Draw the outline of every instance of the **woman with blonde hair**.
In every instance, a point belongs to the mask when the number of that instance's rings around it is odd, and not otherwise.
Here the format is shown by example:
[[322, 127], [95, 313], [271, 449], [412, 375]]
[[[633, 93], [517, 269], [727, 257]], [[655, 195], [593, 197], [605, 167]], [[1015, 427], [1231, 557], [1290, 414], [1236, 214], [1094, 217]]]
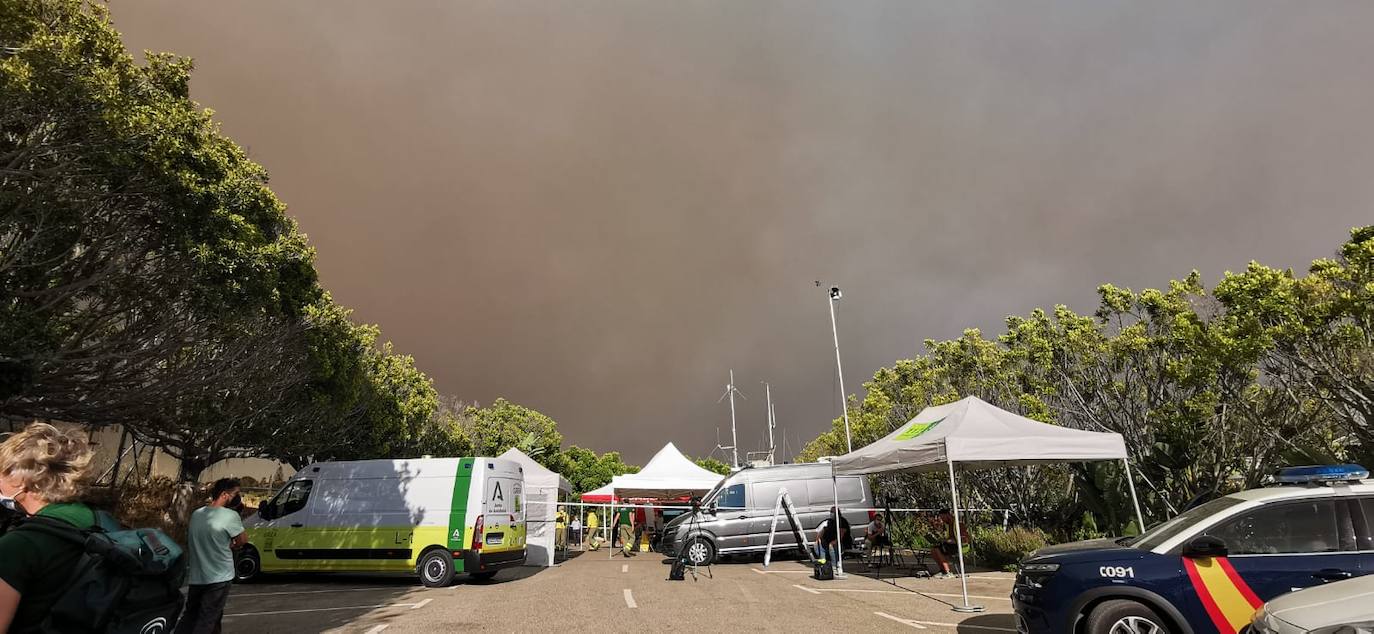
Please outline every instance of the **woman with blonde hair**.
[[[96, 525], [95, 513], [79, 500], [93, 454], [86, 441], [78, 432], [64, 432], [49, 424], [34, 423], [0, 443], [0, 505], [26, 516], [37, 516], [65, 522], [84, 530]], [[0, 632], [19, 634], [39, 631], [47, 614], [63, 592], [82, 554], [82, 546], [42, 532], [12, 530], [0, 537]]]

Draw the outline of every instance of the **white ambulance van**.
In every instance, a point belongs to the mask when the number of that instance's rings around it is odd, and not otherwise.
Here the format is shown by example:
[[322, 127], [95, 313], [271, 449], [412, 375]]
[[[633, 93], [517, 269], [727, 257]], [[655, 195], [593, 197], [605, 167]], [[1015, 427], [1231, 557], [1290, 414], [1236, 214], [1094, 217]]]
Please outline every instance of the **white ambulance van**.
[[523, 564], [527, 555], [522, 466], [512, 460], [476, 457], [314, 463], [297, 472], [274, 497], [244, 522], [249, 541], [236, 558], [237, 579], [245, 582], [267, 572], [409, 572], [418, 574], [425, 587], [449, 586], [460, 572], [482, 580], [492, 578], [500, 569]]

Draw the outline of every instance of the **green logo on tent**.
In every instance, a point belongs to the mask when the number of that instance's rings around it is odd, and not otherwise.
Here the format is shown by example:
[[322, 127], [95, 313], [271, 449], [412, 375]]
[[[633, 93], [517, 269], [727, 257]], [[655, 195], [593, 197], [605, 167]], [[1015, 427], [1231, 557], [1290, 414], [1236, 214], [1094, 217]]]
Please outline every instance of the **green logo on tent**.
[[927, 423], [912, 423], [896, 437], [896, 440], [910, 440], [918, 437], [930, 430], [944, 420], [944, 417], [935, 421]]

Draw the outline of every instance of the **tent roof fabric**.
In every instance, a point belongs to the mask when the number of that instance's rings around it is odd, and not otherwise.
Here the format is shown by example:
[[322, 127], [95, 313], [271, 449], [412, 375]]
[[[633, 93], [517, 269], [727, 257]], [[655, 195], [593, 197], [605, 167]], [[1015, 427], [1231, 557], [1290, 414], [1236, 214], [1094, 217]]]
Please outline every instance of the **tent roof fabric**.
[[510, 448], [497, 458], [513, 460], [520, 463], [523, 468], [524, 478], [527, 487], [557, 487], [560, 491], [571, 492], [572, 487], [569, 481], [561, 475], [548, 469], [538, 463], [521, 451], [515, 448]]
[[707, 491], [715, 487], [724, 477], [699, 466], [687, 458], [670, 442], [661, 449], [638, 473], [615, 476], [610, 485], [618, 496], [630, 498], [677, 498]]
[[1040, 463], [1118, 460], [1127, 458], [1124, 442], [1120, 434], [1078, 430], [1040, 422], [1003, 410], [976, 397], [968, 397], [953, 403], [927, 408], [889, 435], [867, 446], [830, 460], [836, 474], [867, 474], [897, 471], [933, 471], [946, 469], [948, 461], [963, 469], [1034, 464]]
[[594, 503], [607, 503], [619, 500], [614, 496], [614, 490], [609, 482], [607, 485], [584, 493], [580, 496], [581, 502]]

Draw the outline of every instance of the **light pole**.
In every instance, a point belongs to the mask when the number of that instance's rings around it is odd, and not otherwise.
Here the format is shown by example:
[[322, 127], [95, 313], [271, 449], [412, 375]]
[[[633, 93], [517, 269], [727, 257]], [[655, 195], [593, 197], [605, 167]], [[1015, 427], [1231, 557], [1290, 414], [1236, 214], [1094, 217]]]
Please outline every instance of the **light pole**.
[[[843, 296], [838, 286], [831, 286], [829, 290], [829, 305], [836, 360], [840, 394], [846, 437], [846, 452], [852, 452], [852, 444], [849, 418], [847, 408], [847, 395], [844, 388], [842, 367], [839, 349], [835, 313], [835, 305]], [[815, 283], [819, 286], [819, 280]]]

